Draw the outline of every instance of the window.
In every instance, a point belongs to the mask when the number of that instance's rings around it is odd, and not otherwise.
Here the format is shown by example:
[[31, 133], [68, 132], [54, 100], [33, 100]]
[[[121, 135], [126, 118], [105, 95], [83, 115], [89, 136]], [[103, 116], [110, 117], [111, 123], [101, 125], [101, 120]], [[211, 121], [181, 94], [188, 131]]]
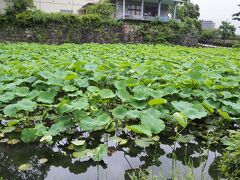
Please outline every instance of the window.
[[141, 14], [141, 7], [142, 6], [138, 5], [132, 4], [134, 5], [128, 5], [128, 14], [131, 15], [136, 15], [140, 16]]
[[67, 10], [61, 9], [60, 12], [62, 13], [69, 14], [73, 14], [73, 10]]

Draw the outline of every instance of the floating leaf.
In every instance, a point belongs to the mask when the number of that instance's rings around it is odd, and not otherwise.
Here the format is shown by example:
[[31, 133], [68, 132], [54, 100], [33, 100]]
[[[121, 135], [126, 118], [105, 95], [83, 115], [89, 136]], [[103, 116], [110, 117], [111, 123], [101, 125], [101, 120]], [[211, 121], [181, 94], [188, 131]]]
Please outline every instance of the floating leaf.
[[100, 94], [101, 98], [106, 99], [110, 98], [114, 98], [116, 95], [111, 91], [113, 90], [107, 89], [102, 89], [101, 91], [100, 89]]
[[84, 145], [86, 141], [85, 140], [81, 140], [75, 139], [77, 140], [71, 141], [72, 144], [76, 146], [80, 146]]
[[90, 107], [89, 106], [88, 99], [84, 97], [80, 98], [78, 100], [74, 101], [71, 102], [71, 105], [73, 109], [78, 110], [83, 110], [81, 109], [86, 110]]
[[18, 169], [20, 171], [26, 171], [32, 169], [32, 165], [30, 164], [23, 164], [19, 166]]
[[62, 89], [67, 92], [76, 91], [77, 89], [75, 86], [71, 85], [65, 85], [65, 87], [64, 85]]
[[72, 156], [75, 158], [79, 158], [79, 159], [87, 157], [90, 157], [88, 156], [92, 157], [93, 153], [90, 149], [86, 149], [78, 152], [73, 152]]
[[108, 140], [110, 141], [114, 141], [112, 142], [116, 143], [120, 145], [123, 145], [127, 143], [129, 141], [127, 139], [123, 139], [119, 137], [115, 136], [113, 137], [112, 137]]
[[44, 164], [48, 162], [48, 159], [46, 158], [41, 158], [43, 159], [39, 159], [39, 164]]
[[6, 93], [0, 96], [0, 102], [8, 103], [9, 102], [15, 98], [15, 97], [14, 93], [10, 92], [6, 92]]
[[179, 135], [176, 140], [179, 142], [184, 143], [188, 143], [194, 139], [194, 136], [192, 135]]
[[121, 119], [121, 120], [125, 118], [127, 114], [128, 111], [126, 111], [128, 110], [120, 106], [118, 107], [117, 107], [114, 109], [113, 109], [112, 113], [115, 119]]
[[37, 101], [40, 102], [44, 103], [51, 104], [54, 102], [54, 99], [57, 93], [54, 91], [41, 91], [38, 96], [38, 97]]
[[106, 125], [110, 124], [112, 120], [111, 121], [111, 117], [107, 114], [105, 113], [101, 115], [96, 118], [93, 119], [89, 117], [83, 118], [85, 119], [80, 120], [80, 128], [82, 128], [84, 130], [89, 131], [93, 131], [94, 129], [94, 131], [103, 129], [107, 126]]
[[88, 87], [89, 86], [88, 79], [84, 78], [82, 79], [76, 79], [74, 80], [76, 84], [80, 87]]
[[40, 142], [51, 142], [52, 140], [52, 135], [47, 135], [43, 136], [40, 140]]
[[20, 140], [18, 139], [12, 139], [8, 141], [7, 144], [15, 145], [16, 144], [20, 142]]
[[11, 104], [7, 106], [6, 106], [3, 111], [5, 115], [12, 117], [16, 116], [17, 110], [17, 105], [15, 104]]
[[6, 143], [10, 140], [8, 138], [4, 138], [0, 140], [0, 143]]
[[142, 111], [135, 110], [131, 110], [127, 112], [126, 117], [130, 119], [135, 119], [140, 118], [141, 112]]
[[29, 112], [33, 112], [37, 107], [37, 103], [32, 101], [29, 99], [23, 99], [17, 103], [17, 109], [20, 110], [24, 110]]
[[17, 87], [15, 90], [15, 95], [19, 96], [20, 97], [26, 97], [30, 92], [28, 87]]
[[149, 147], [151, 145], [155, 144], [156, 140], [155, 140], [151, 138], [142, 138], [140, 139], [136, 139], [135, 142], [136, 145], [143, 148]]
[[144, 134], [148, 136], [149, 137], [153, 136], [152, 135], [152, 132], [150, 128], [148, 126], [140, 125], [133, 125], [129, 126], [126, 126], [127, 129], [136, 133], [140, 134]]

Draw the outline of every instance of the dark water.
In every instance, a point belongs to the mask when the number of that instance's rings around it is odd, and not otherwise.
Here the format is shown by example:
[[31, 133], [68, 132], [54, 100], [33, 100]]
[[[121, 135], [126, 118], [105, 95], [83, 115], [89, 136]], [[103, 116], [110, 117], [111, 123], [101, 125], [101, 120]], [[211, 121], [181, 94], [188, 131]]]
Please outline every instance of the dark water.
[[[89, 146], [96, 147], [97, 144], [102, 143], [108, 144], [109, 148], [108, 156], [98, 163], [97, 163], [90, 159], [79, 160], [71, 157], [72, 152], [67, 149], [66, 143], [69, 139], [67, 138], [60, 140], [55, 145], [37, 144], [19, 144], [12, 146], [4, 144], [0, 144], [0, 176], [6, 179], [35, 179], [39, 180], [43, 179], [50, 180], [73, 180], [86, 179], [115, 180], [129, 179], [129, 173], [136, 172], [141, 169], [147, 169], [154, 175], [160, 175], [166, 178], [170, 178], [173, 171], [174, 172], [184, 179], [186, 172], [190, 172], [193, 171], [196, 179], [217, 179], [218, 173], [216, 170], [216, 164], [220, 155], [222, 153], [220, 148], [214, 147], [208, 148], [205, 142], [198, 140], [185, 144], [181, 143], [175, 143], [167, 138], [161, 138], [160, 142], [144, 149], [135, 145], [133, 140], [129, 140], [128, 143], [123, 146], [118, 146], [112, 142], [108, 141], [108, 134], [91, 134], [91, 136], [86, 136]], [[18, 166], [29, 162], [33, 167], [32, 169], [24, 172], [18, 172]], [[47, 158], [48, 162], [44, 164], [39, 164], [38, 160], [42, 158]], [[131, 138], [127, 135], [123, 135], [122, 138]]]

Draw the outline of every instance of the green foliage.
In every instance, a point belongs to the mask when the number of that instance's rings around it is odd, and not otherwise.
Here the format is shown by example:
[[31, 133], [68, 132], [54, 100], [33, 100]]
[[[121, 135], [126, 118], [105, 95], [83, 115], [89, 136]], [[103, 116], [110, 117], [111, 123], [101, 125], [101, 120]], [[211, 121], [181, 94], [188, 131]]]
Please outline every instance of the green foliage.
[[6, 10], [6, 14], [11, 16], [17, 14], [17, 13], [21, 13], [25, 11], [34, 7], [33, 0], [3, 0], [5, 1], [7, 5]]
[[221, 36], [221, 32], [217, 29], [205, 29], [207, 30], [202, 30], [200, 34], [200, 40], [198, 41], [202, 42], [206, 43], [204, 42], [209, 42], [215, 39], [219, 39]]
[[240, 48], [240, 44], [235, 44], [231, 47], [236, 48]]
[[189, 18], [185, 18], [185, 20], [183, 21], [178, 22], [174, 20], [171, 20], [171, 21], [167, 23], [155, 22], [150, 23], [140, 24], [140, 28], [138, 31], [139, 33], [142, 37], [144, 42], [149, 43], [165, 43], [169, 42], [170, 43], [179, 44], [187, 46], [193, 46], [197, 44], [198, 40], [198, 36], [200, 27], [200, 23], [197, 20]]
[[[6, 123], [1, 125], [0, 134], [15, 132], [21, 133], [21, 140], [26, 143], [37, 141], [44, 143], [51, 143], [55, 136], [64, 135], [65, 132], [72, 131], [91, 132], [96, 131], [111, 132], [119, 129], [134, 132], [138, 139], [138, 145], [153, 144], [152, 140], [142, 139], [142, 135], [150, 138], [165, 132], [170, 129], [174, 136], [178, 129], [184, 129], [196, 123], [218, 124], [226, 129], [230, 125], [237, 123], [240, 116], [239, 80], [240, 74], [238, 70], [240, 66], [239, 60], [240, 52], [236, 49], [219, 48], [215, 49], [201, 48], [189, 48], [178, 46], [152, 45], [88, 44], [78, 45], [74, 44], [54, 45], [45, 45], [20, 43], [14, 44], [0, 44], [1, 53], [0, 57], [1, 61], [0, 68], [0, 119], [6, 119]], [[191, 140], [191, 136], [177, 134], [176, 139], [180, 142], [185, 142]], [[75, 150], [80, 148], [82, 141], [74, 141]], [[86, 152], [82, 152], [79, 156], [89, 154]]]
[[198, 19], [200, 15], [199, 9], [200, 10], [199, 6], [196, 4], [191, 3], [190, 0], [184, 0], [184, 3], [183, 4], [178, 6], [177, 9], [177, 18], [184, 21], [187, 18], [189, 18]]
[[112, 15], [114, 14], [115, 10], [115, 8], [112, 3], [111, 3], [107, 1], [101, 1], [95, 4], [91, 5], [90, 5], [85, 8], [85, 14], [95, 14], [100, 16], [104, 18], [108, 18]]
[[229, 137], [224, 137], [222, 140], [223, 144], [227, 146], [226, 151], [221, 157], [218, 166], [219, 170], [221, 171], [224, 176], [230, 179], [235, 179], [239, 177], [240, 177], [240, 143], [239, 145], [240, 137], [240, 131], [230, 131], [230, 133]]
[[223, 21], [221, 26], [219, 27], [219, 31], [220, 29], [222, 39], [225, 40], [231, 37], [234, 37], [235, 35], [236, 27], [235, 29], [234, 25], [231, 25], [231, 23]]
[[62, 24], [74, 26], [79, 25], [79, 26], [90, 27], [94, 28], [103, 24], [107, 25], [108, 24], [115, 24], [117, 23], [113, 20], [105, 20], [100, 16], [96, 14], [90, 14], [81, 16], [77, 15], [70, 14], [54, 13], [45, 13], [38, 10], [25, 10], [27, 11], [20, 12], [15, 14], [15, 16], [4, 15], [0, 16], [0, 22], [6, 25], [15, 25], [27, 27], [31, 26], [40, 25], [45, 25], [53, 23], [56, 24]]

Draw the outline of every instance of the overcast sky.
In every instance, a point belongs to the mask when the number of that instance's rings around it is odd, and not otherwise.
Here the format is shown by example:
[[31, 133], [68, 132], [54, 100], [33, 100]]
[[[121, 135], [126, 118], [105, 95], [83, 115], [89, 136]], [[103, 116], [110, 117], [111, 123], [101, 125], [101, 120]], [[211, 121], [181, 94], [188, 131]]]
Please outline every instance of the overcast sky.
[[217, 23], [216, 24], [218, 27], [220, 23], [221, 25], [221, 21], [228, 21], [233, 23], [237, 27], [237, 33], [240, 34], [240, 30], [239, 25], [240, 27], [240, 22], [238, 21], [233, 21], [232, 19], [232, 15], [235, 13], [240, 11], [240, 6], [236, 6], [239, 4], [240, 4], [240, 0], [190, 0], [194, 3], [198, 4], [200, 7], [200, 19], [207, 20], [212, 20]]

